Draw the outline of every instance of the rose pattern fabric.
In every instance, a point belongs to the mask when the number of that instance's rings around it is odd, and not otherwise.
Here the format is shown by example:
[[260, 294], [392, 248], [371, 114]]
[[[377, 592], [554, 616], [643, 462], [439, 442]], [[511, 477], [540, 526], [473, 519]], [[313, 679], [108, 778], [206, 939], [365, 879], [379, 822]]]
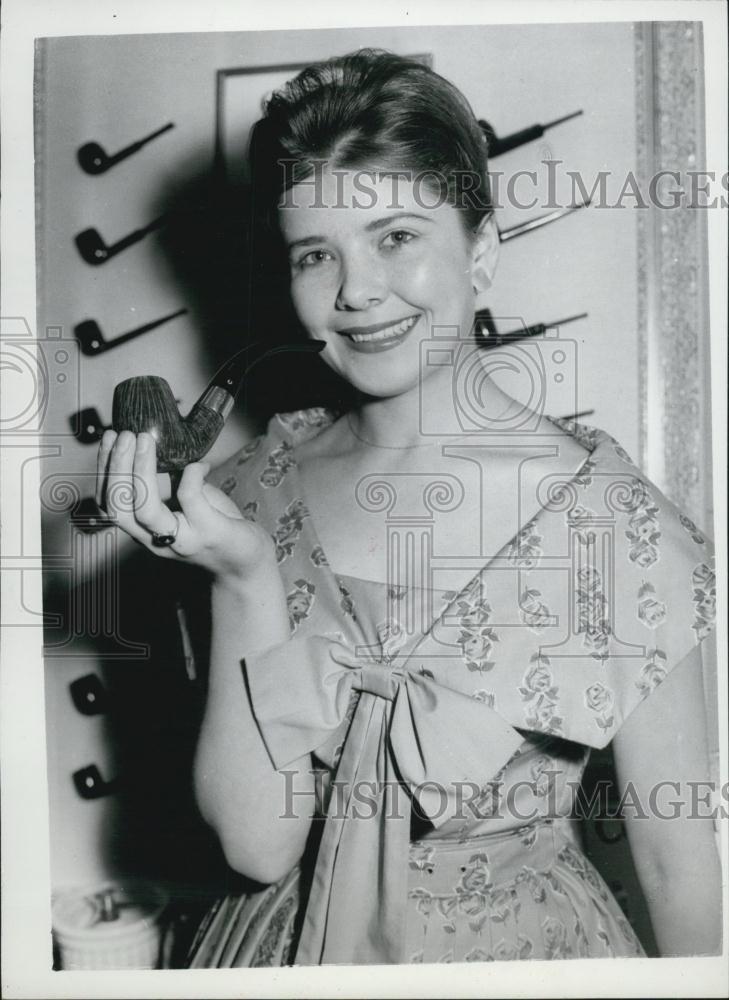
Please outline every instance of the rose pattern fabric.
[[284, 441], [269, 454], [266, 466], [260, 474], [259, 481], [266, 488], [276, 488], [280, 486], [287, 472], [294, 467], [295, 463], [293, 456], [293, 447], [288, 441]]
[[705, 538], [699, 529], [691, 519], [682, 512], [679, 512], [678, 516], [680, 524], [688, 533], [694, 542], [697, 544], [703, 545], [705, 541]]
[[621, 460], [630, 465], [634, 464], [632, 459], [626, 451], [612, 438], [615, 453]]
[[291, 964], [294, 960], [296, 932], [296, 916], [299, 904], [299, 872], [296, 868], [280, 882], [250, 896], [230, 895], [216, 902], [208, 912], [192, 943], [188, 968], [272, 967]]
[[636, 504], [635, 509], [629, 518], [629, 522], [625, 534], [629, 542], [629, 559], [644, 569], [652, 567], [660, 558], [659, 545], [661, 534], [657, 515], [659, 510], [645, 484], [636, 481], [637, 488], [642, 498], [642, 502]]
[[387, 591], [389, 599], [393, 601], [402, 601], [408, 592], [408, 587], [403, 585], [397, 585], [395, 586], [390, 586]]
[[465, 896], [476, 893], [484, 893], [492, 887], [488, 861], [488, 857], [485, 853], [481, 852], [470, 856], [462, 876], [456, 887], [456, 893]]
[[578, 630], [583, 633], [583, 642], [585, 646], [596, 659], [604, 659], [608, 656], [610, 635], [609, 611], [607, 599], [603, 590], [602, 576], [596, 567], [588, 565], [578, 570], [576, 596], [578, 608]]
[[549, 658], [537, 652], [531, 659], [531, 665], [524, 676], [522, 684], [518, 689], [523, 701], [528, 703], [525, 720], [528, 727], [546, 732], [558, 734], [562, 726], [562, 718], [558, 715], [559, 689], [553, 682]]
[[597, 516], [596, 512], [582, 505], [578, 504], [570, 508], [567, 513], [568, 522], [573, 531], [584, 543], [588, 543], [592, 541], [592, 526]]
[[276, 529], [272, 535], [275, 545], [276, 558], [279, 564], [291, 556], [301, 533], [304, 519], [310, 515], [302, 499], [294, 499], [286, 508], [284, 512], [278, 519]]
[[697, 545], [703, 545], [706, 540], [694, 523], [691, 518], [686, 516], [683, 512], [679, 512], [678, 519], [682, 527], [686, 530]]
[[343, 613], [347, 615], [354, 620], [357, 620], [351, 593], [347, 587], [341, 579], [337, 576], [337, 584], [341, 596], [340, 603], [340, 607]]
[[549, 795], [553, 788], [558, 770], [556, 761], [547, 755], [539, 755], [531, 766], [531, 773], [534, 783], [535, 794], [540, 797], [545, 797]]
[[[628, 715], [663, 682], [681, 659], [709, 632], [715, 613], [715, 580], [709, 544], [638, 471], [604, 432], [570, 424], [568, 431], [591, 452], [572, 480], [580, 499], [568, 509], [544, 510], [529, 519], [499, 553], [495, 572], [488, 563], [457, 591], [440, 592], [435, 601], [442, 644], [429, 634], [406, 636], [394, 613], [402, 591], [336, 574], [329, 564], [306, 507], [296, 464], [296, 444], [312, 437], [326, 423], [322, 412], [304, 411], [274, 419], [261, 441], [214, 472], [219, 483], [235, 477], [230, 496], [273, 536], [295, 637], [326, 636], [378, 650], [382, 670], [401, 667], [464, 698], [455, 722], [439, 729], [438, 708], [431, 714], [445, 755], [464, 727], [468, 709], [490, 711], [516, 729], [521, 741], [502, 765], [470, 787], [464, 812], [409, 845], [401, 863], [407, 879], [402, 927], [405, 939], [404, 961], [495, 961], [640, 955], [640, 946], [606, 885], [561, 825], [575, 804], [571, 791], [579, 781], [591, 746], [605, 746]], [[570, 531], [589, 555], [596, 547], [593, 535], [608, 476], [634, 483], [635, 502], [615, 511], [611, 590], [605, 586], [607, 568], [590, 555], [568, 572], [550, 573], [550, 559], [569, 551]], [[262, 924], [283, 922], [284, 894], [266, 890], [235, 905], [234, 914], [256, 912], [255, 922], [231, 915], [208, 933], [210, 956], [223, 935], [246, 936], [251, 926], [260, 942]], [[361, 696], [354, 691], [338, 729], [316, 751], [317, 765], [331, 778], [344, 766], [357, 728]], [[361, 911], [373, 869], [359, 872], [357, 857], [348, 871], [361, 888], [351, 894], [351, 907]], [[292, 716], [298, 708], [282, 687], [275, 697]], [[281, 652], [293, 671], [301, 668], [283, 644]], [[509, 801], [521, 807], [518, 816], [508, 812]], [[280, 947], [271, 962], [286, 960]], [[625, 644], [613, 658], [616, 642]]]
[[542, 933], [546, 958], [552, 960], [572, 957], [572, 951], [567, 939], [567, 930], [563, 922], [557, 918], [549, 916], [545, 918], [542, 924]]
[[[600, 433], [599, 429], [586, 425], [580, 423], [572, 419], [550, 417], [551, 421], [580, 443], [589, 452], [594, 451]], [[607, 435], [603, 435], [614, 445], [615, 441]]]
[[315, 567], [327, 566], [328, 562], [327, 558], [320, 544], [315, 546], [310, 555], [310, 560]]
[[397, 657], [398, 653], [403, 647], [407, 638], [403, 629], [397, 619], [389, 618], [378, 624], [376, 628], [379, 646], [379, 657], [386, 663], [390, 663]]
[[244, 504], [240, 507], [241, 512], [245, 518], [250, 520], [255, 521], [259, 506], [257, 501], [251, 501]]
[[610, 729], [614, 723], [614, 716], [610, 714], [614, 701], [613, 692], [602, 683], [596, 682], [585, 690], [585, 703], [590, 711], [595, 714], [595, 722], [598, 727], [604, 730]]
[[457, 640], [464, 663], [469, 671], [481, 673], [487, 672], [493, 668], [495, 662], [490, 658], [494, 643], [500, 642], [498, 634], [488, 623], [492, 613], [492, 607], [484, 595], [484, 590], [482, 578], [478, 575], [459, 596], [448, 591], [445, 598], [454, 603], [460, 626], [460, 630]]
[[665, 603], [656, 598], [656, 589], [652, 584], [647, 582], [642, 585], [638, 592], [638, 597], [637, 614], [640, 621], [648, 628], [655, 630], [665, 619], [667, 611]]
[[312, 408], [277, 414], [274, 419], [290, 434], [295, 435], [301, 431], [326, 427], [332, 420], [331, 412], [322, 407], [310, 407]]
[[[436, 891], [429, 891], [420, 884], [412, 888], [409, 895], [425, 933], [426, 947], [412, 952], [411, 961], [440, 961], [443, 956], [432, 939], [437, 931], [447, 936], [455, 934], [459, 913], [478, 943], [457, 945], [448, 952], [448, 961], [504, 961], [537, 958], [545, 960], [598, 957], [614, 954], [638, 956], [643, 954], [640, 944], [622, 914], [611, 910], [611, 897], [608, 888], [588, 859], [565, 839], [557, 849], [552, 864], [545, 867], [518, 864], [516, 856], [498, 866], [495, 854], [484, 852], [468, 853], [467, 843], [460, 856], [449, 858], [445, 880], [453, 879], [452, 888], [445, 889], [442, 880]], [[414, 876], [421, 883], [426, 879], [431, 885], [437, 874], [437, 853], [426, 865], [412, 865]], [[549, 826], [537, 826], [530, 830], [542, 849], [552, 836]], [[504, 880], [498, 880], [497, 870], [508, 875]], [[581, 903], [575, 904], [582, 891], [585, 895]]]
[[538, 633], [550, 624], [552, 617], [548, 608], [542, 599], [542, 593], [536, 588], [528, 588], [523, 591], [519, 601], [521, 620], [530, 628]]
[[471, 804], [473, 809], [479, 816], [486, 817], [498, 815], [502, 802], [503, 785], [499, 775], [492, 780], [483, 785]]
[[574, 479], [575, 484], [585, 488], [591, 485], [593, 481], [593, 473], [595, 469], [595, 462], [589, 457], [584, 463], [582, 467]]
[[495, 708], [496, 704], [496, 698], [494, 693], [486, 690], [487, 689], [479, 689], [473, 693], [472, 697], [486, 704], [491, 708]]
[[421, 844], [412, 844], [409, 853], [409, 864], [410, 868], [420, 871], [425, 871], [431, 874], [434, 866], [435, 850], [432, 846]]
[[638, 677], [635, 682], [636, 686], [640, 692], [642, 697], [648, 696], [664, 679], [667, 675], [666, 663], [667, 659], [666, 654], [662, 650], [656, 649], [648, 650], [648, 659], [642, 668]]
[[264, 436], [260, 435], [245, 445], [236, 455], [236, 466], [244, 465], [258, 450], [264, 440]]
[[525, 960], [531, 957], [534, 947], [533, 942], [523, 935], [518, 935], [515, 943], [509, 943], [502, 939], [494, 948], [491, 960], [496, 961], [518, 961]]
[[482, 673], [493, 669], [495, 662], [489, 658], [494, 642], [498, 641], [498, 637], [494, 630], [486, 627], [480, 628], [473, 627], [463, 631], [459, 634], [458, 641], [462, 651], [463, 659], [468, 670]]
[[693, 626], [699, 640], [704, 639], [714, 627], [716, 615], [716, 583], [713, 558], [710, 563], [701, 563], [695, 567], [692, 574], [693, 592], [693, 599], [695, 610], [695, 620]]
[[515, 565], [527, 569], [537, 567], [543, 552], [541, 545], [543, 540], [537, 528], [536, 518], [524, 526], [510, 543], [507, 559]]
[[315, 598], [316, 588], [312, 583], [304, 579], [295, 580], [294, 588], [286, 596], [291, 633], [295, 632], [300, 623], [307, 619], [311, 613]]

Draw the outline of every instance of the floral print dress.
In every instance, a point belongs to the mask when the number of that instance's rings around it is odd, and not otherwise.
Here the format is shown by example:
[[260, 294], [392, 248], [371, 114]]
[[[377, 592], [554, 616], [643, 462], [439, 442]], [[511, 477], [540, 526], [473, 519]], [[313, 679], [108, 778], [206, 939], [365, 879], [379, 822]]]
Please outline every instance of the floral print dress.
[[[628, 716], [711, 629], [714, 615], [715, 582], [709, 542], [637, 469], [620, 446], [601, 430], [554, 421], [584, 444], [588, 455], [579, 471], [550, 490], [543, 508], [458, 592], [378, 583], [335, 574], [316, 534], [296, 466], [295, 448], [334, 419], [317, 409], [276, 416], [264, 434], [215, 472], [217, 485], [272, 534], [287, 593], [291, 639], [245, 662], [252, 705], [272, 762], [279, 769], [310, 752], [317, 770], [318, 850], [311, 866], [252, 896], [228, 897], [216, 904], [196, 936], [191, 966], [482, 961], [642, 955], [642, 947], [603, 880], [579, 849], [572, 819], [590, 747], [605, 747]], [[427, 610], [424, 627], [415, 633], [402, 625], [408, 600]]]

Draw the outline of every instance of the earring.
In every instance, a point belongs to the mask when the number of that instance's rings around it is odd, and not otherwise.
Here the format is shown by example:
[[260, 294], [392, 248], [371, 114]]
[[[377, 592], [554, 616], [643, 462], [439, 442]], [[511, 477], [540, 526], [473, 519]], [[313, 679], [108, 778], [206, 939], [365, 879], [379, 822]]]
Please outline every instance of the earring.
[[490, 276], [487, 270], [483, 265], [477, 264], [472, 269], [471, 274], [474, 292], [478, 293], [488, 290], [492, 284]]

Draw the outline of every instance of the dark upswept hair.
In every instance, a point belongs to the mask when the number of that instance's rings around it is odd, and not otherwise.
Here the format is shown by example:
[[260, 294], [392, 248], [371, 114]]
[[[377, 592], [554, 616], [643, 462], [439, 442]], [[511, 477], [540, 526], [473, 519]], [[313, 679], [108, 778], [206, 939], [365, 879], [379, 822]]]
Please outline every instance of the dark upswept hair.
[[365, 48], [350, 54], [308, 66], [267, 100], [263, 116], [254, 129], [250, 151], [252, 182], [257, 188], [256, 199], [270, 226], [281, 194], [312, 175], [318, 161], [341, 169], [402, 170], [422, 177], [424, 185], [437, 191], [439, 198], [459, 209], [466, 232], [474, 233], [481, 220], [492, 212], [485, 136], [466, 97], [451, 83], [419, 61], [379, 49]]

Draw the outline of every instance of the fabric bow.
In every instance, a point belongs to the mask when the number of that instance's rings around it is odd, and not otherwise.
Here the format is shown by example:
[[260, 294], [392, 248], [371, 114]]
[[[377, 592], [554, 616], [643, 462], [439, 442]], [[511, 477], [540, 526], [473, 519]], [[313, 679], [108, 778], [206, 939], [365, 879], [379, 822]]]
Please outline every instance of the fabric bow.
[[324, 745], [344, 721], [353, 689], [360, 692], [338, 767], [320, 846], [296, 960], [297, 964], [356, 963], [399, 963], [403, 961], [411, 795], [436, 828], [457, 815], [463, 806], [464, 784], [483, 786], [504, 765], [523, 740], [516, 730], [487, 704], [439, 683], [417, 664], [417, 655], [399, 659], [358, 654], [344, 643], [321, 636], [296, 637], [246, 662], [252, 707], [273, 764], [278, 770]]

